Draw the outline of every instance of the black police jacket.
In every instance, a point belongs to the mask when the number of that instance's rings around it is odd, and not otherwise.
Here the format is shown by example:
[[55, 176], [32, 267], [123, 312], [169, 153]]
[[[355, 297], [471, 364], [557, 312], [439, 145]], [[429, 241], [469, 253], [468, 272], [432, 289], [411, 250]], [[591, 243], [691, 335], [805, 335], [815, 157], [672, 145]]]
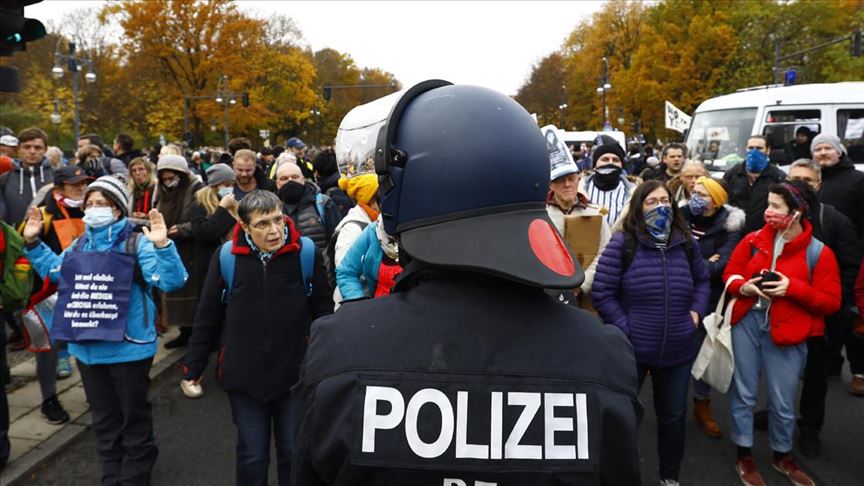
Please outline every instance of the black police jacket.
[[406, 268], [392, 295], [378, 299], [344, 304], [336, 314], [317, 320], [312, 327], [311, 341], [298, 384], [292, 391], [295, 399], [295, 433], [294, 480], [296, 485], [377, 485], [456, 486], [499, 485], [640, 485], [636, 435], [641, 408], [637, 396], [636, 364], [630, 343], [615, 326], [605, 326], [585, 311], [559, 304], [539, 290], [484, 275], [423, 268], [415, 262]]

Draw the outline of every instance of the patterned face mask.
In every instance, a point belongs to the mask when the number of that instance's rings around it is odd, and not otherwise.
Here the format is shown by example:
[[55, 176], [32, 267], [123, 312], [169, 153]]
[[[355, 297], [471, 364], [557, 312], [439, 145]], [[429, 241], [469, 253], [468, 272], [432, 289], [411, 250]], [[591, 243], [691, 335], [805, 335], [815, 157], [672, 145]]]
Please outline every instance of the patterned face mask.
[[659, 241], [667, 241], [671, 232], [672, 212], [672, 207], [665, 205], [658, 205], [644, 213], [643, 220], [650, 235]]
[[709, 200], [703, 197], [699, 194], [693, 193], [688, 203], [688, 205], [691, 213], [696, 216], [701, 216], [707, 209], [709, 204]]
[[785, 232], [791, 226], [796, 215], [795, 213], [789, 214], [780, 214], [770, 209], [766, 209], [763, 216], [766, 224], [779, 232]]

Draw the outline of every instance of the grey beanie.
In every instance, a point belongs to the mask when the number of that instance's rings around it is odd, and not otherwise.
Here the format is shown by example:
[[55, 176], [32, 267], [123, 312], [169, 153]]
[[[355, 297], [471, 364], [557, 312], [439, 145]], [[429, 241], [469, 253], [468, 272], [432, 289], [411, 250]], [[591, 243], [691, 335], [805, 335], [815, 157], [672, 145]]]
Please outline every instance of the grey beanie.
[[157, 165], [157, 172], [164, 170], [171, 170], [189, 175], [189, 169], [185, 158], [179, 155], [167, 154], [159, 157]]
[[121, 212], [123, 218], [128, 216], [129, 198], [129, 194], [125, 184], [114, 176], [102, 176], [87, 186], [85, 193], [85, 202], [90, 192], [97, 191], [101, 192], [104, 196], [113, 202]]
[[815, 150], [815, 147], [819, 144], [827, 144], [833, 147], [841, 156], [847, 154], [847, 150], [838, 137], [832, 134], [826, 133], [820, 133], [813, 138], [810, 149], [812, 154]]
[[214, 187], [225, 182], [229, 182], [236, 183], [236, 176], [232, 168], [225, 164], [217, 163], [206, 170], [207, 182], [208, 186]]

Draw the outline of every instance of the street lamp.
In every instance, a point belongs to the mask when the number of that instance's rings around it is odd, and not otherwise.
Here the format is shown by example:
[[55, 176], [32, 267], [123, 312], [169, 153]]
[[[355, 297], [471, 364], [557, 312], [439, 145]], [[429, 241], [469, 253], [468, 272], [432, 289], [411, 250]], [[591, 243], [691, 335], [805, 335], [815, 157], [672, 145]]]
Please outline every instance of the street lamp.
[[[81, 58], [75, 56], [76, 52], [76, 44], [71, 42], [68, 45], [69, 54], [62, 54], [60, 51], [61, 44], [59, 40], [55, 47], [55, 63], [51, 70], [52, 76], [56, 79], [61, 79], [65, 73], [61, 63], [66, 63], [66, 69], [73, 73], [73, 88], [74, 122], [73, 127], [75, 143], [76, 143], [80, 135], [79, 81], [79, 74], [81, 70], [81, 66], [87, 66], [88, 70], [85, 76], [86, 82], [90, 84], [95, 82], [97, 77], [93, 69], [93, 60]], [[52, 113], [52, 121], [55, 120]]]
[[604, 57], [602, 58], [603, 66], [603, 73], [602, 73], [597, 91], [602, 97], [603, 128], [604, 131], [611, 129], [611, 126], [609, 122], [609, 117], [606, 94], [613, 87], [609, 81], [608, 64], [608, 59]]
[[561, 103], [558, 108], [561, 110], [561, 123], [560, 127], [562, 130], [566, 130], [565, 117], [566, 110], [568, 106], [567, 103]]
[[237, 103], [236, 102], [231, 95], [228, 86], [228, 81], [229, 79], [227, 75], [221, 75], [217, 83], [217, 93], [215, 101], [224, 105], [224, 144], [226, 149], [228, 148], [229, 140], [229, 100], [231, 104]]
[[58, 106], [59, 100], [54, 99], [56, 100], [53, 100], [53, 107], [54, 105], [53, 111], [50, 116], [50, 119], [53, 124], [58, 125], [62, 120], [61, 114], [59, 112]]

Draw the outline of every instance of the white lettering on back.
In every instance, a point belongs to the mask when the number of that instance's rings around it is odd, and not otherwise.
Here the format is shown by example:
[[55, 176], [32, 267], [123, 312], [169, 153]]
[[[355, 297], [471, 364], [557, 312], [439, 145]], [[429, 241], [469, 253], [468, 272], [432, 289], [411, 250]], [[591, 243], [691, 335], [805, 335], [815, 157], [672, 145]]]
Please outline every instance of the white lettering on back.
[[[411, 450], [418, 456], [429, 459], [441, 456], [449, 447], [453, 437], [454, 429], [454, 417], [452, 405], [445, 394], [439, 390], [431, 388], [427, 388], [419, 391], [412, 397], [406, 409], [405, 422], [406, 437]], [[418, 418], [420, 409], [428, 402], [437, 406], [441, 415], [441, 429], [438, 437], [433, 443], [426, 443], [419, 437], [418, 428]]]
[[[362, 453], [375, 453], [375, 429], [393, 429], [401, 422], [405, 409], [404, 400], [401, 394], [397, 389], [389, 387], [367, 386], [364, 404], [362, 444]], [[377, 415], [377, 406], [379, 401], [388, 401], [392, 408], [387, 415]]]
[[505, 459], [542, 459], [542, 447], [538, 445], [521, 445], [520, 442], [541, 405], [541, 393], [517, 392], [508, 392], [508, 405], [515, 405], [524, 407], [505, 444]]

